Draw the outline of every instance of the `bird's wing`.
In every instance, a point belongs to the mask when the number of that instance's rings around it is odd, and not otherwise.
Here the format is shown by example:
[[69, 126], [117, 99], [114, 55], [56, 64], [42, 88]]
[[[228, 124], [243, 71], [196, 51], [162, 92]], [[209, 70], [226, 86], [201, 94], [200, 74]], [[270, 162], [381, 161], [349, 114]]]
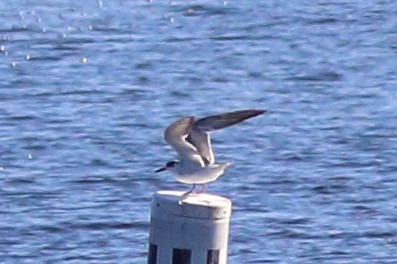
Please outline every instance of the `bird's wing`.
[[212, 149], [210, 136], [208, 132], [197, 127], [193, 126], [187, 138], [187, 141], [194, 145], [194, 146], [206, 165], [210, 165], [214, 163], [215, 162], [215, 158]]
[[194, 127], [198, 127], [198, 128], [207, 132], [220, 129], [234, 125], [243, 121], [250, 118], [257, 116], [266, 112], [265, 110], [250, 109], [246, 110], [242, 110], [230, 112], [214, 115], [209, 116], [199, 119], [194, 123]]
[[170, 125], [165, 129], [164, 136], [165, 141], [172, 147], [175, 149], [178, 154], [181, 161], [188, 163], [192, 163], [192, 165], [200, 165], [201, 168], [204, 165], [201, 157], [197, 151], [196, 147], [190, 143], [186, 141], [186, 138], [190, 132], [196, 118], [192, 117], [187, 117], [181, 118], [176, 121]]
[[215, 162], [215, 158], [212, 149], [211, 145], [211, 141], [209, 133], [212, 131], [228, 127], [234, 125], [243, 121], [250, 118], [257, 116], [266, 112], [265, 110], [247, 109], [249, 110], [242, 110], [224, 113], [222, 114], [208, 116], [197, 120], [194, 123], [186, 140], [195, 147], [202, 158], [206, 165], [210, 165]]

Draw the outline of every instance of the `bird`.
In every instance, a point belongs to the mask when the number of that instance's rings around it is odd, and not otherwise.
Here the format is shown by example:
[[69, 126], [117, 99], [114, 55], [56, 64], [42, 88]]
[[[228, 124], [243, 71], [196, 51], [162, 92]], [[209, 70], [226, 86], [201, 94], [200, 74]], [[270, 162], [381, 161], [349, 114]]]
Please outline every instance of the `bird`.
[[169, 125], [164, 132], [164, 139], [178, 154], [178, 159], [167, 162], [165, 166], [155, 170], [155, 174], [164, 171], [168, 171], [173, 174], [177, 181], [186, 184], [192, 184], [190, 190], [183, 194], [186, 196], [193, 193], [197, 184], [201, 184], [202, 188], [197, 194], [205, 192], [208, 183], [216, 181], [233, 162], [219, 163], [215, 163], [215, 158], [211, 143], [210, 133], [216, 130], [222, 129], [239, 123], [247, 119], [255, 117], [266, 112], [266, 110], [256, 109], [246, 109], [207, 116], [196, 120], [195, 116], [186, 116], [178, 119]]

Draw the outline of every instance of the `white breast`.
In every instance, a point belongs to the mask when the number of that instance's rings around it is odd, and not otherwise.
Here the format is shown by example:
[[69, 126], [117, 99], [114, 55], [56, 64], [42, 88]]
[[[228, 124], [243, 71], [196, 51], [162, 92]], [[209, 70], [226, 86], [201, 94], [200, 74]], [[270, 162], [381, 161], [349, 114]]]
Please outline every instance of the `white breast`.
[[223, 174], [226, 167], [230, 165], [231, 164], [228, 163], [224, 164], [216, 164], [195, 170], [187, 171], [179, 173], [178, 172], [174, 173], [173, 173], [176, 179], [180, 182], [187, 184], [203, 184], [215, 181], [218, 178]]

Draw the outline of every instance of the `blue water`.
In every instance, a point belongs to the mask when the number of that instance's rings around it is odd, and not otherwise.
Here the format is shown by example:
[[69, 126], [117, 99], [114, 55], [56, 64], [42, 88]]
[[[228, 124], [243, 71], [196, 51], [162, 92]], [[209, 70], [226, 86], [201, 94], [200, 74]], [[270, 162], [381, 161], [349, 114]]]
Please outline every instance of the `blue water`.
[[0, 258], [3, 263], [145, 263], [149, 224], [149, 206], [152, 193], [164, 189], [188, 189], [167, 174], [156, 175], [152, 172], [175, 155], [162, 139], [163, 128], [176, 118], [187, 115], [203, 116], [225, 111], [248, 108], [266, 108], [270, 113], [213, 135], [218, 161], [234, 161], [233, 165], [220, 180], [210, 185], [208, 192], [226, 196], [233, 201], [229, 263], [397, 263], [397, 5], [395, 1], [163, 1], [80, 1], [22, 0], [0, 2]]

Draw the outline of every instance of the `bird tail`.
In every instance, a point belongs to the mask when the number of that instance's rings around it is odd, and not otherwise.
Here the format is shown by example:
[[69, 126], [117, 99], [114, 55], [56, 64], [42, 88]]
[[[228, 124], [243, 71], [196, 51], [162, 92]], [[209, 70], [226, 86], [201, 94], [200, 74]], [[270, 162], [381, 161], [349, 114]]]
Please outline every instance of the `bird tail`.
[[228, 167], [234, 163], [231, 161], [229, 161], [220, 165], [222, 166], [224, 170]]

